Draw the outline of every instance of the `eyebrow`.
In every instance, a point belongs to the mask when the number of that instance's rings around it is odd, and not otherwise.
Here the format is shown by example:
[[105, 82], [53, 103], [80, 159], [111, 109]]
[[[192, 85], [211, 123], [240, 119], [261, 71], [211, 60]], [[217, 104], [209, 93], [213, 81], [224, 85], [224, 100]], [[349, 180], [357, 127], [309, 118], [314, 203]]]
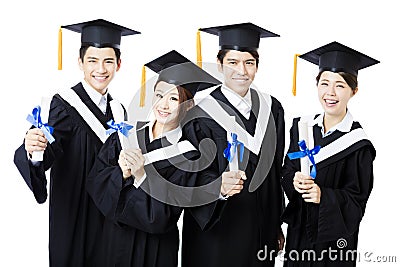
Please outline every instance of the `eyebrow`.
[[[225, 60], [230, 61], [241, 61], [238, 59], [232, 58], [228, 58]], [[246, 62], [253, 61], [257, 61], [253, 58], [244, 60]]]
[[323, 81], [327, 82], [331, 82], [342, 83], [346, 84], [346, 82], [345, 81], [337, 80], [332, 81], [328, 79], [322, 79], [319, 81], [323, 82]]
[[[100, 59], [94, 56], [88, 56], [87, 59], [98, 60]], [[112, 57], [107, 58], [103, 59], [106, 61], [110, 61], [110, 60], [114, 61], [115, 59]]]

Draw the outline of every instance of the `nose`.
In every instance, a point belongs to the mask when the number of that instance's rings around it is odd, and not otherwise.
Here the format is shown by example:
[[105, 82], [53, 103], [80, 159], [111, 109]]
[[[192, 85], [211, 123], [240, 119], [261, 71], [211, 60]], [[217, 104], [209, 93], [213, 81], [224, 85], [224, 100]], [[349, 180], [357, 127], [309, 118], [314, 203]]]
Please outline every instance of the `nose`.
[[335, 90], [335, 85], [332, 85], [328, 86], [326, 94], [331, 96], [335, 96], [336, 95]]
[[99, 62], [97, 67], [97, 71], [100, 73], [105, 73], [106, 71], [106, 69], [104, 63], [100, 62]]
[[169, 105], [167, 97], [165, 97], [165, 96], [161, 98], [158, 103], [158, 106], [163, 109], [168, 109]]
[[245, 75], [247, 74], [246, 63], [244, 62], [240, 63], [239, 62], [237, 70], [240, 75]]

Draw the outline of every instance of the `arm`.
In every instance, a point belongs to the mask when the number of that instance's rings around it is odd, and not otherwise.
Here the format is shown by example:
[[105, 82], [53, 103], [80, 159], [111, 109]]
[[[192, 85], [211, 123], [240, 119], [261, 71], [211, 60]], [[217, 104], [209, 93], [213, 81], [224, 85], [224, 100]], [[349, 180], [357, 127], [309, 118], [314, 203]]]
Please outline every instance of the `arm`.
[[[282, 169], [282, 179], [281, 181], [282, 187], [290, 203], [294, 198], [299, 196], [295, 190], [293, 183], [293, 180], [296, 172], [300, 170], [300, 160], [290, 160], [286, 154], [284, 159], [284, 163]], [[299, 119], [294, 119], [292, 126], [290, 130], [290, 142], [287, 154], [288, 153], [300, 150], [298, 149], [298, 133], [297, 124]]]
[[[108, 218], [116, 222], [123, 227], [132, 227], [150, 233], [164, 233], [175, 227], [181, 213], [181, 208], [165, 204], [155, 199], [146, 193], [142, 188], [155, 178], [157, 172], [148, 171], [146, 167], [146, 177], [141, 187], [137, 188], [133, 185], [133, 181], [134, 177], [129, 176], [128, 172], [134, 175], [137, 172], [130, 165], [131, 170], [125, 170], [124, 164], [132, 165], [131, 158], [127, 158], [127, 162], [119, 160], [121, 154], [126, 154], [122, 151], [117, 132], [113, 133], [103, 145], [87, 180], [87, 189], [90, 195], [101, 212]], [[167, 178], [173, 182], [182, 183], [187, 180], [184, 172], [174, 169], [173, 166], [168, 168]], [[153, 189], [163, 190], [159, 186]]]
[[338, 187], [336, 188], [321, 186], [321, 198], [319, 206], [317, 241], [322, 242], [328, 240], [333, 240], [350, 235], [357, 231], [360, 223], [365, 211], [367, 201], [371, 192], [373, 184], [373, 169], [374, 151], [368, 145], [357, 151], [347, 158], [344, 166], [339, 178], [340, 180]]
[[[216, 122], [211, 119], [202, 117], [201, 113], [183, 127], [183, 135], [200, 151], [201, 155], [200, 165], [206, 168], [198, 168], [203, 170], [198, 172], [196, 178], [196, 186], [203, 186], [204, 190], [200, 192], [201, 196], [199, 198], [204, 204], [186, 208], [186, 211], [195, 219], [202, 230], [208, 230], [219, 221], [225, 206], [229, 198], [226, 200], [220, 199], [221, 189], [224, 190], [223, 193], [228, 193], [221, 187], [227, 187], [222, 182], [222, 176], [227, 167], [227, 161], [223, 156], [223, 152], [219, 153], [216, 151], [223, 151], [226, 147], [226, 133]], [[192, 113], [196, 107], [191, 109]], [[209, 140], [211, 143], [206, 144]]]
[[[27, 133], [23, 144], [15, 151], [14, 158], [14, 163], [20, 172], [26, 183], [33, 193], [35, 198], [38, 203], [44, 203], [47, 198], [47, 180], [45, 175], [45, 171], [48, 170], [56, 159], [62, 157], [63, 152], [62, 147], [64, 142], [66, 142], [70, 133], [70, 126], [67, 112], [64, 106], [58, 98], [53, 97], [50, 108], [49, 115], [49, 123], [54, 129], [53, 135], [56, 140], [52, 145], [48, 144], [41, 130], [34, 128], [30, 129]], [[45, 149], [43, 162], [32, 163], [28, 155], [35, 151], [39, 151]]]

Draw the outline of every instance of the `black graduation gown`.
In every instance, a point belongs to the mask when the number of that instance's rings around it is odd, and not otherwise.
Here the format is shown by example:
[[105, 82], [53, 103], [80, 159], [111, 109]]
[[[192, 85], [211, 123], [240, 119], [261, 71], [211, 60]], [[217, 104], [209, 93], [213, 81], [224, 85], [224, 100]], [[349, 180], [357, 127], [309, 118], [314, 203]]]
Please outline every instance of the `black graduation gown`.
[[[257, 253], [266, 246], [277, 251], [277, 241], [281, 223], [280, 218], [283, 207], [283, 192], [280, 185], [281, 169], [283, 161], [284, 139], [284, 111], [279, 101], [272, 97], [271, 115], [268, 124], [267, 132], [272, 129], [276, 131], [277, 142], [276, 149], [271, 169], [257, 174], [266, 177], [259, 188], [250, 194], [248, 188], [250, 183], [255, 177], [254, 173], [260, 157], [245, 148], [244, 158], [249, 158], [245, 171], [247, 179], [244, 183], [244, 189], [239, 193], [225, 200], [218, 200], [214, 203], [185, 210], [183, 221], [182, 254], [182, 267], [207, 266], [211, 267], [236, 266], [274, 266], [274, 257], [270, 260], [258, 260]], [[211, 138], [216, 144], [218, 151], [214, 161], [209, 168], [216, 170], [220, 176], [228, 168], [228, 161], [223, 156], [223, 151], [227, 146], [227, 132], [197, 106], [188, 112], [196, 112], [197, 119], [192, 120], [186, 124], [183, 131], [191, 142], [198, 145], [203, 138]], [[229, 102], [222, 93], [219, 87], [210, 94], [216, 99], [228, 105], [232, 110], [223, 108], [229, 113], [244, 122], [244, 127], [249, 134], [254, 135], [257, 119], [263, 119], [263, 111], [258, 111], [259, 101], [257, 94], [251, 89], [252, 105], [251, 117], [247, 120]], [[268, 142], [269, 135], [265, 133], [264, 142]], [[197, 218], [207, 218], [202, 221]]]
[[[32, 191], [37, 202], [44, 203], [47, 198], [47, 180], [44, 172], [50, 168], [49, 211], [49, 248], [50, 266], [94, 266], [93, 261], [96, 257], [96, 250], [97, 238], [101, 230], [104, 216], [99, 212], [87, 193], [85, 187], [86, 178], [103, 143], [81, 116], [71, 105], [57, 93], [51, 100], [48, 124], [54, 128], [55, 142], [47, 146], [44, 155], [44, 159], [37, 168], [28, 160], [26, 151], [23, 144], [15, 151], [14, 162], [28, 186]], [[104, 115], [87, 94], [80, 82], [72, 88], [81, 100], [104, 126], [104, 130], [110, 128], [106, 124], [107, 120], [113, 117], [109, 108], [107, 113], [108, 117]]]
[[[295, 172], [300, 170], [300, 160], [291, 160], [286, 156], [283, 168], [282, 184], [289, 202], [283, 215], [283, 221], [288, 224], [285, 255], [287, 259], [284, 266], [356, 266], [355, 253], [360, 222], [363, 216], [368, 198], [372, 189], [373, 181], [373, 161], [375, 157], [375, 150], [370, 141], [364, 139], [352, 145], [346, 149], [322, 161], [316, 165], [317, 173], [315, 180], [321, 190], [320, 204], [308, 203], [302, 200], [301, 194], [294, 190], [293, 179]], [[320, 126], [313, 125], [314, 146], [319, 145], [323, 148], [345, 134], [338, 130], [323, 139]], [[288, 152], [299, 151], [298, 142], [298, 124], [299, 118], [295, 118], [290, 133], [290, 146]], [[301, 253], [306, 250], [313, 250], [318, 260], [307, 262], [308, 256], [301, 258]], [[362, 128], [358, 122], [353, 122], [351, 130]], [[297, 261], [296, 254], [293, 250], [297, 251], [300, 256]], [[328, 254], [329, 250], [337, 250], [330, 255]], [[289, 257], [290, 253], [294, 257]], [[309, 258], [313, 259], [314, 255]]]
[[[165, 204], [153, 198], [142, 189], [144, 185], [150, 188], [161, 186], [150, 182], [154, 179], [154, 171], [172, 183], [183, 186], [193, 186], [195, 181], [192, 173], [183, 171], [178, 167], [186, 162], [177, 163], [171, 166], [170, 158], [151, 163], [155, 170], [146, 165], [146, 178], [139, 188], [134, 187], [132, 178], [123, 181], [122, 172], [118, 164], [118, 158], [122, 147], [117, 133], [113, 133], [104, 144], [100, 152], [89, 177], [87, 184], [88, 191], [94, 200], [97, 206], [106, 217], [102, 242], [103, 246], [101, 260], [103, 266], [144, 266], [175, 267], [178, 263], [179, 235], [177, 223], [183, 208]], [[143, 153], [150, 152], [170, 144], [165, 137], [149, 142], [149, 127], [147, 126], [138, 131], [137, 136], [139, 145]], [[182, 154], [188, 159], [192, 159], [198, 156], [198, 151], [194, 150]]]

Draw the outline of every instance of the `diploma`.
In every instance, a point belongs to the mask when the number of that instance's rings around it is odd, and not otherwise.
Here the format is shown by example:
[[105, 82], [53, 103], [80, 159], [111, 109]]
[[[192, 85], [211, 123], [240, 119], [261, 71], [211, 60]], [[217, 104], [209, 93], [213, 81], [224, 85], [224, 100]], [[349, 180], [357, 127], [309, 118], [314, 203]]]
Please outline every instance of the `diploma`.
[[[302, 140], [304, 140], [307, 146], [309, 145], [308, 136], [308, 122], [306, 121], [301, 121], [301, 119], [298, 123], [299, 137], [299, 141]], [[304, 157], [300, 158], [301, 173], [305, 174], [306, 175], [310, 175], [310, 162], [308, 157]]]
[[[122, 127], [125, 122], [124, 121], [125, 117], [124, 115], [124, 111], [121, 107], [121, 104], [117, 101], [112, 100], [110, 103], [110, 106], [113, 113], [114, 120]], [[129, 144], [129, 130], [134, 127], [127, 127], [130, 129], [126, 129], [126, 134], [123, 134], [123, 131], [117, 130], [119, 139], [121, 144], [122, 150], [126, 150], [126, 149], [131, 147]], [[126, 123], [125, 125], [130, 125]]]
[[[40, 108], [41, 110], [39, 114], [40, 118], [39, 120], [42, 122], [48, 122], [48, 118], [51, 100], [51, 98], [46, 97], [42, 97], [41, 102]], [[44, 151], [33, 151], [31, 160], [39, 162], [44, 160], [43, 159]], [[41, 125], [37, 125], [38, 128], [41, 128]], [[53, 142], [51, 140], [47, 140], [51, 143]], [[43, 128], [42, 131], [44, 130]]]
[[229, 170], [232, 171], [238, 171], [239, 169], [239, 157], [241, 162], [243, 158], [244, 148], [244, 144], [237, 139], [237, 135], [234, 131], [235, 129], [234, 125], [236, 125], [234, 116], [230, 116], [229, 119], [232, 126], [233, 124], [233, 132], [227, 132], [227, 147], [224, 151], [224, 157], [228, 159], [229, 165]]

